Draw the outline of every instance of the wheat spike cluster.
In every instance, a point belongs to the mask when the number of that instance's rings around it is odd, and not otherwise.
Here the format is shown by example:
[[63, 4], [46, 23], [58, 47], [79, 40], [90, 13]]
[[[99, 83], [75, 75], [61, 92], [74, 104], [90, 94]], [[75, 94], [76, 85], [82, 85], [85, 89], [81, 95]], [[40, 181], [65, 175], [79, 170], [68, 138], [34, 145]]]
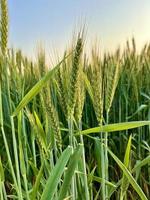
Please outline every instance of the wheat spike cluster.
[[62, 57], [57, 58], [57, 65], [49, 64], [46, 59], [47, 52], [41, 45], [39, 49], [35, 60], [24, 55], [21, 49], [10, 48], [8, 43], [9, 23], [8, 4], [7, 0], [0, 0], [0, 92], [0, 200], [18, 199], [19, 200], [77, 200], [146, 200], [150, 199], [150, 44], [147, 42], [141, 50], [137, 48], [135, 39], [128, 40], [123, 49], [118, 48], [113, 52], [101, 52], [101, 46], [91, 44], [88, 53], [85, 41], [89, 38], [83, 34], [84, 30], [79, 32], [73, 40], [70, 46], [65, 49]]

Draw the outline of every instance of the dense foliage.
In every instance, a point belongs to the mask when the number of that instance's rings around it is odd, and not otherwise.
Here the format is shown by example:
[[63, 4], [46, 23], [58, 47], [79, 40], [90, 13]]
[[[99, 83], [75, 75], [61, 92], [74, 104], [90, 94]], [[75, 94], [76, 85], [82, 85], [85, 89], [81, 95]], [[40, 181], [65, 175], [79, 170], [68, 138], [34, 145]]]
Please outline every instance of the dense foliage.
[[0, 199], [34, 199], [51, 200], [74, 199], [84, 200], [109, 199], [150, 199], [150, 131], [149, 127], [150, 113], [150, 44], [144, 46], [140, 53], [137, 52], [134, 38], [126, 46], [122, 52], [118, 49], [113, 53], [106, 53], [101, 57], [97, 47], [92, 47], [90, 58], [87, 57], [84, 51], [84, 37], [81, 32], [77, 35], [76, 40], [70, 49], [66, 49], [64, 56], [60, 62], [54, 67], [47, 66], [45, 58], [45, 52], [40, 48], [37, 60], [34, 62], [22, 55], [21, 49], [17, 51], [7, 48], [8, 23], [7, 4], [6, 0], [1, 0], [1, 43], [0, 66], [0, 178]]

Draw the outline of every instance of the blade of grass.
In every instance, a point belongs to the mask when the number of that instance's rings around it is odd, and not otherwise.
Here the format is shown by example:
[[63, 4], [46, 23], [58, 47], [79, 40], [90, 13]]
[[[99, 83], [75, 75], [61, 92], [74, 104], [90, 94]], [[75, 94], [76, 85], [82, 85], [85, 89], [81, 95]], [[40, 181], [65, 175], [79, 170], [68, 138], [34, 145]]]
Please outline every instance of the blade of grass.
[[145, 165], [150, 163], [150, 155], [148, 156], [137, 164], [135, 166], [132, 170], [131, 172], [133, 173], [137, 170]]
[[114, 155], [113, 152], [108, 149], [108, 151], [109, 153], [119, 166], [122, 170], [124, 174], [127, 178], [130, 183], [134, 189], [140, 197], [142, 200], [148, 200], [141, 188], [131, 174], [124, 164], [117, 158], [118, 157]]
[[35, 200], [36, 198], [36, 197], [40, 183], [41, 179], [43, 175], [44, 162], [43, 162], [39, 171], [37, 175], [35, 183], [33, 187], [31, 198], [31, 200]]
[[46, 74], [42, 79], [35, 84], [35, 86], [33, 86], [33, 87], [23, 98], [15, 110], [12, 114], [12, 116], [16, 116], [22, 108], [23, 108], [31, 101], [29, 100], [33, 100], [31, 99], [39, 93], [39, 92], [46, 84], [52, 77], [56, 71], [64, 61], [66, 58], [70, 56], [70, 54], [68, 55], [62, 60], [51, 70], [47, 73]]
[[61, 177], [64, 172], [65, 167], [72, 153], [72, 148], [70, 147], [68, 147], [62, 154], [60, 158], [58, 160], [56, 164], [51, 172], [51, 173], [48, 179], [44, 190], [41, 197], [41, 200], [53, 200], [54, 195], [56, 191], [56, 189], [60, 181]]
[[134, 121], [132, 122], [128, 122], [118, 123], [106, 125], [93, 128], [88, 129], [81, 131], [76, 134], [77, 135], [83, 134], [84, 135], [92, 133], [107, 132], [113, 132], [126, 130], [140, 127], [147, 125], [150, 125], [150, 121]]
[[[127, 168], [129, 167], [130, 159], [131, 148], [132, 140], [132, 136], [130, 135], [127, 146], [124, 159], [124, 164], [126, 167]], [[129, 182], [127, 178], [124, 174], [123, 172], [122, 182], [121, 185], [121, 189], [120, 200], [123, 200], [125, 195], [126, 195], [127, 190], [129, 185]]]
[[65, 176], [60, 192], [58, 199], [59, 200], [60, 200], [64, 199], [66, 195], [68, 190], [73, 176], [78, 163], [80, 157], [82, 153], [82, 149], [83, 145], [80, 144], [74, 151], [74, 152], [71, 157], [69, 162], [67, 172], [66, 170]]

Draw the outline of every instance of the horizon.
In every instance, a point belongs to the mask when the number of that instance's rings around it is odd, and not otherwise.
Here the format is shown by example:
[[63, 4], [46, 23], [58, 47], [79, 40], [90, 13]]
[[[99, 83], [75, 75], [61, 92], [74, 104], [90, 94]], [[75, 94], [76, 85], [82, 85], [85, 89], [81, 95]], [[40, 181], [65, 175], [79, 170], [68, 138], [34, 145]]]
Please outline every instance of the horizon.
[[39, 44], [42, 44], [48, 56], [55, 51], [59, 54], [61, 54], [72, 39], [73, 32], [77, 32], [76, 30], [77, 26], [81, 27], [85, 22], [87, 31], [86, 38], [87, 44], [87, 48], [95, 43], [95, 41], [99, 41], [101, 51], [113, 51], [119, 46], [124, 47], [127, 40], [131, 40], [134, 36], [137, 48], [139, 51], [147, 41], [148, 44], [150, 40], [150, 15], [149, 11], [150, 5], [150, 1], [146, 0], [143, 2], [139, 0], [128, 1], [123, 1], [115, 2], [111, 0], [93, 0], [92, 2], [89, 0], [86, 1], [86, 7], [84, 1], [55, 1], [42, 0], [22, 1], [18, 2], [17, 0], [12, 1], [8, 0], [9, 18], [9, 48], [13, 47], [16, 49], [21, 49], [26, 56], [36, 56]]

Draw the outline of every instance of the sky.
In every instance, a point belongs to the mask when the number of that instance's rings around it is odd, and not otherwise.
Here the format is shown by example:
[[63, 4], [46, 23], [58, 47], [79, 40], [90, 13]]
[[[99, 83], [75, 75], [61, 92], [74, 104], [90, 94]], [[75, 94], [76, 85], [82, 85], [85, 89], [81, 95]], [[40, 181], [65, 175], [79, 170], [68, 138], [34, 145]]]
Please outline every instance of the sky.
[[80, 28], [84, 24], [86, 24], [86, 42], [87, 40], [90, 47], [93, 43], [98, 40], [101, 50], [112, 50], [116, 48], [121, 44], [121, 45], [125, 44], [126, 40], [134, 36], [139, 50], [144, 43], [150, 41], [150, 0], [8, 0], [9, 14], [9, 46], [17, 49], [21, 48], [26, 55], [32, 55], [37, 52], [35, 51], [41, 42], [49, 54], [52, 50], [62, 51], [72, 39], [72, 34]]

